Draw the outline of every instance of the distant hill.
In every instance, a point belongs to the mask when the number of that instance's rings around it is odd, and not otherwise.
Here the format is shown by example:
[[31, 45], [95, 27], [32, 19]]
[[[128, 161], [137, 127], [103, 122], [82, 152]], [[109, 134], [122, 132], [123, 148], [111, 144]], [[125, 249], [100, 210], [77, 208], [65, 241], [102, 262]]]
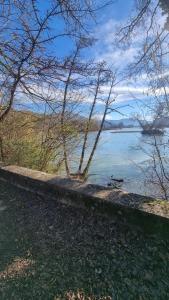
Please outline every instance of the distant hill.
[[162, 128], [169, 127], [169, 117], [164, 117], [157, 119], [155, 123], [155, 124], [158, 128]]
[[139, 127], [139, 124], [137, 120], [130, 118], [122, 118], [124, 119], [116, 120], [106, 120], [104, 124], [104, 129], [123, 128], [126, 128]]
[[[46, 129], [49, 127], [58, 128], [59, 131], [61, 114], [59, 113], [51, 114], [47, 114], [45, 115], [41, 113], [36, 113], [31, 111], [25, 110], [19, 110], [11, 109], [10, 113], [8, 115], [8, 119], [7, 117], [6, 122], [12, 124], [12, 123], [20, 127], [20, 126], [24, 126], [32, 128], [38, 132], [42, 130]], [[77, 130], [82, 132], [84, 131], [86, 127], [87, 119], [79, 114], [75, 114], [67, 112], [65, 112], [65, 119], [67, 126], [69, 126]], [[93, 131], [98, 130], [100, 124], [98, 120], [93, 119], [91, 122], [90, 126], [89, 131]]]
[[[59, 127], [60, 121], [60, 114], [47, 114], [45, 117], [45, 121], [44, 119], [44, 115], [39, 113], [35, 113], [30, 111], [25, 111], [11, 110], [10, 115], [9, 113], [8, 119], [12, 122], [17, 122], [18, 124], [21, 123], [29, 126], [32, 127], [32, 122], [34, 125], [34, 129], [38, 131], [43, 129], [45, 125], [46, 127], [53, 125], [58, 125]], [[136, 120], [132, 118], [121, 118], [123, 119], [115, 120], [105, 120], [103, 130], [114, 129], [129, 128], [140, 127], [139, 122]], [[72, 126], [80, 131], [84, 131], [84, 130], [86, 126], [87, 119], [79, 114], [68, 113], [66, 117], [67, 120], [69, 125]], [[169, 127], [169, 117], [161, 117], [155, 121], [155, 125], [159, 128], [162, 128]], [[89, 131], [93, 131], [98, 130], [101, 121], [97, 119], [93, 119], [91, 123]]]
[[[124, 119], [116, 120], [106, 120], [104, 124], [104, 130], [109, 129], [116, 129], [125, 128], [140, 127], [139, 122], [136, 120], [132, 118], [122, 118]], [[155, 121], [155, 125], [159, 128], [165, 128], [169, 127], [169, 117], [161, 117]], [[143, 123], [145, 122], [143, 121], [142, 121]]]

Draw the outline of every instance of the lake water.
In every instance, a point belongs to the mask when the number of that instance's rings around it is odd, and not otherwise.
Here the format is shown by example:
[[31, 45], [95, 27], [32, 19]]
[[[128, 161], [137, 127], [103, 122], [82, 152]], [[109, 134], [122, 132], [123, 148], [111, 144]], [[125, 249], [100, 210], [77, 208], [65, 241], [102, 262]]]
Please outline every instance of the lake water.
[[[132, 192], [150, 196], [155, 195], [154, 191], [152, 187], [150, 189], [150, 184], [146, 184], [148, 177], [147, 167], [148, 167], [150, 160], [150, 156], [145, 152], [151, 153], [152, 149], [151, 142], [153, 142], [153, 137], [149, 136], [142, 135], [139, 129], [130, 129], [124, 129], [119, 132], [111, 130], [103, 131], [101, 135], [100, 139], [94, 158], [90, 167], [89, 173], [88, 182], [97, 184], [106, 185], [111, 181], [110, 178], [112, 175], [115, 178], [122, 178], [124, 182], [121, 187], [123, 189]], [[87, 152], [89, 153], [89, 149], [93, 142], [96, 134], [95, 132], [91, 132], [89, 138], [88, 148]], [[157, 137], [157, 139], [162, 139], [165, 137]], [[78, 153], [75, 154], [78, 156]]]

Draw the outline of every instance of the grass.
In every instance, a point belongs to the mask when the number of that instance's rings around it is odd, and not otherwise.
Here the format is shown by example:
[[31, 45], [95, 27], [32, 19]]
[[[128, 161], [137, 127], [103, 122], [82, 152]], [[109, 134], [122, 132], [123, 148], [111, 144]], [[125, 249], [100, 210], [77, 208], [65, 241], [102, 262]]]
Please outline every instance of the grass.
[[123, 300], [164, 299], [169, 299], [169, 241], [161, 237], [143, 234], [139, 229], [129, 227], [125, 224], [119, 224], [117, 220], [95, 215], [91, 212], [66, 206], [49, 199], [44, 199], [0, 181], [0, 300], [7, 300], [33, 300], [76, 299], [81, 300], [98, 298]]

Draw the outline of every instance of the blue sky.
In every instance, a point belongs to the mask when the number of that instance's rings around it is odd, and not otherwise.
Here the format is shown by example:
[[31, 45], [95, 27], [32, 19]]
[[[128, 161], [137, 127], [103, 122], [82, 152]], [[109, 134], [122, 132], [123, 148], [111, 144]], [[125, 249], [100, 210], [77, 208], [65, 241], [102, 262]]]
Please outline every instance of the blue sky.
[[[126, 49], [124, 51], [114, 47], [113, 41], [116, 30], [116, 27], [126, 23], [132, 12], [133, 6], [133, 0], [115, 0], [113, 4], [97, 12], [97, 23], [89, 23], [88, 26], [92, 35], [97, 38], [97, 41], [93, 47], [84, 54], [87, 58], [92, 58], [97, 61], [105, 60], [109, 64], [114, 66], [118, 71], [122, 71], [128, 64], [133, 62], [137, 53], [139, 43], [142, 37], [143, 32], [139, 32], [136, 38], [136, 42], [131, 45]], [[119, 119], [123, 117], [131, 117], [138, 109], [140, 101], [145, 102], [151, 98], [150, 94], [148, 98], [145, 94], [147, 92], [146, 79], [144, 75], [136, 82], [123, 81], [117, 88], [115, 92], [118, 94], [117, 101], [114, 108], [121, 107], [120, 111], [123, 115], [115, 113], [108, 116], [108, 118], [115, 119]], [[49, 52], [58, 57], [68, 55], [73, 47], [73, 43], [70, 38], [60, 38], [55, 40], [55, 42], [50, 45]], [[58, 21], [52, 24], [53, 30], [59, 32], [63, 30], [63, 21]], [[103, 106], [99, 104], [97, 110], [97, 116], [99, 119], [102, 115]], [[88, 100], [83, 106], [84, 113], [86, 108], [91, 104]], [[41, 9], [45, 8], [47, 2], [41, 1], [42, 5]]]
[[[97, 12], [96, 19], [96, 23], [94, 22], [90, 22], [89, 29], [89, 31], [95, 35], [95, 30], [99, 27], [100, 29], [100, 27], [104, 28], [104, 26], [110, 21], [111, 23], [111, 20], [121, 22], [119, 21], [124, 22], [130, 15], [132, 10], [133, 4], [133, 0], [114, 0], [114, 3], [110, 6], [105, 7], [102, 11], [102, 9]], [[70, 39], [63, 38], [59, 38], [61, 39], [56, 40], [52, 46], [54, 52], [56, 48], [56, 54], [59, 55], [63, 56], [69, 53], [70, 50], [72, 49], [73, 43]], [[63, 25], [61, 21], [59, 25], [57, 21], [57, 24], [53, 23], [53, 29], [57, 29], [59, 26], [62, 30]]]
[[[98, 11], [96, 19], [96, 23], [91, 23], [89, 29], [94, 38], [97, 34], [98, 41], [94, 47], [88, 51], [87, 50], [86, 56], [91, 58], [98, 59], [99, 54], [101, 59], [105, 59], [104, 54], [109, 46], [106, 41], [107, 37], [111, 34], [111, 27], [116, 26], [116, 22], [118, 23], [122, 23], [127, 20], [131, 13], [133, 5], [133, 0], [115, 0], [113, 4], [107, 7], [102, 10]], [[52, 55], [55, 51], [57, 56], [64, 56], [70, 53], [73, 46], [71, 39], [65, 38], [57, 39], [51, 47]], [[115, 107], [122, 107], [120, 111], [125, 116], [130, 116], [135, 106], [134, 102], [130, 103], [130, 99], [125, 99], [125, 103], [117, 104]], [[118, 119], [123, 117], [122, 115], [114, 113], [112, 116], [110, 114], [109, 118]], [[97, 111], [98, 119], [102, 114], [102, 105], [98, 105]], [[63, 25], [62, 22], [59, 24], [53, 24], [53, 29], [60, 27], [61, 30]], [[110, 46], [113, 41], [110, 40]], [[85, 110], [85, 104], [83, 109]]]

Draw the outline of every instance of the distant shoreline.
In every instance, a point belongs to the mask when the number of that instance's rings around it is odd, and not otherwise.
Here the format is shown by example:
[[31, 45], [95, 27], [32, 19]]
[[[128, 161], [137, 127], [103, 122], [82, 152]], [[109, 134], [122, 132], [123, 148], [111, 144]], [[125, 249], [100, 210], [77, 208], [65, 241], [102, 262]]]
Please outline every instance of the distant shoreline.
[[113, 133], [139, 133], [137, 132], [141, 133], [141, 130], [133, 130], [129, 131], [125, 130], [126, 131], [118, 130], [114, 131], [116, 130], [110, 132]]

